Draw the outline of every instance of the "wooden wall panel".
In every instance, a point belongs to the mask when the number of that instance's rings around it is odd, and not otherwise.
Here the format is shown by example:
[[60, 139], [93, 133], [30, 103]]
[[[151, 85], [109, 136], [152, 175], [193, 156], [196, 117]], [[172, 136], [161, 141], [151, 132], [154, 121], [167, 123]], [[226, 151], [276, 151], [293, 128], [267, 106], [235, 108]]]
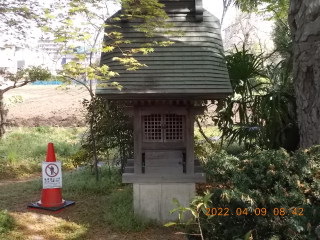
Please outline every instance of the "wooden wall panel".
[[183, 159], [182, 151], [146, 151], [145, 154], [145, 173], [148, 174], [183, 174], [183, 167], [182, 163]]

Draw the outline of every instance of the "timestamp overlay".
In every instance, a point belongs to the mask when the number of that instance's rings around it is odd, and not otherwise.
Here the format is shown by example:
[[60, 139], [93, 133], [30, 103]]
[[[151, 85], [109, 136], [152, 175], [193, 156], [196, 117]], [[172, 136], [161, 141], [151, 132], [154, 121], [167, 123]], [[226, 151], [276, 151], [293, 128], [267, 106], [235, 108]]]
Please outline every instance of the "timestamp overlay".
[[274, 208], [270, 210], [266, 211], [268, 210], [265, 208], [255, 208], [254, 212], [249, 212], [247, 208], [237, 208], [235, 211], [228, 208], [206, 208], [206, 215], [209, 216], [209, 215], [228, 216], [232, 215], [233, 216], [264, 216], [268, 213], [274, 214], [276, 216], [291, 216], [289, 215], [303, 216], [303, 208], [299, 208], [293, 207], [291, 208]]

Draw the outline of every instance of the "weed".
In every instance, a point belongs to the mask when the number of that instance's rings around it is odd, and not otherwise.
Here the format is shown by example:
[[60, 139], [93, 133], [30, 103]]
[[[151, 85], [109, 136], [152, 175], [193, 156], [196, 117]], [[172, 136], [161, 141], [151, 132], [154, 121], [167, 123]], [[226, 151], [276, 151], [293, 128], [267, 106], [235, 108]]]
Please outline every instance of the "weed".
[[48, 126], [38, 126], [40, 127], [35, 127], [35, 131], [41, 133], [48, 133], [52, 132], [51, 128]]
[[10, 163], [11, 164], [15, 164], [16, 162], [16, 156], [15, 152], [11, 151], [8, 153], [8, 159]]
[[133, 203], [133, 193], [132, 186], [128, 186], [113, 192], [110, 196], [109, 204], [106, 207], [104, 215], [104, 219], [112, 228], [123, 231], [141, 231], [149, 227], [157, 225], [155, 222], [145, 219], [134, 214]]
[[68, 239], [77, 239], [81, 237], [85, 233], [87, 229], [84, 227], [73, 222], [71, 222], [63, 221], [63, 222], [58, 225], [58, 226], [54, 228], [52, 232], [56, 233], [54, 234], [62, 238], [67, 240]]
[[111, 171], [106, 167], [100, 167], [100, 180], [97, 182], [93, 173], [89, 168], [85, 168], [80, 170], [72, 171], [74, 172], [63, 174], [63, 180], [64, 184], [63, 185], [64, 192], [80, 192], [83, 194], [99, 194], [101, 195], [106, 194], [110, 194], [112, 190], [113, 190], [121, 186], [121, 176], [118, 169], [111, 169]]
[[15, 225], [15, 223], [13, 217], [9, 215], [7, 211], [5, 210], [1, 210], [0, 213], [0, 237], [2, 233], [3, 234], [4, 234], [14, 229]]
[[4, 105], [7, 107], [11, 105], [18, 104], [18, 103], [22, 103], [23, 101], [23, 99], [21, 95], [15, 95], [8, 98], [5, 98], [4, 101]]
[[55, 152], [57, 160], [61, 161], [64, 170], [73, 168], [70, 156], [77, 152], [80, 147], [78, 136], [84, 129], [68, 128], [56, 128], [44, 126], [32, 128], [15, 128], [12, 132], [7, 135], [6, 139], [0, 140], [0, 179], [20, 177], [33, 173], [32, 171], [41, 172], [41, 162], [46, 160], [47, 149], [47, 145], [50, 141], [54, 143]]

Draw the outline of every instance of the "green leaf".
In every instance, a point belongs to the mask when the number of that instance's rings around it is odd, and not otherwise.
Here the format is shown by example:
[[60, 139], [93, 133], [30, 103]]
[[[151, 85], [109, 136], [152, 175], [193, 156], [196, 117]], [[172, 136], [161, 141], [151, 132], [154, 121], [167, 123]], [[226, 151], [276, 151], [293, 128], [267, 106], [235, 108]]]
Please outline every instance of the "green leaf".
[[187, 225], [189, 225], [195, 220], [192, 218], [188, 220], [186, 224]]
[[205, 214], [207, 213], [207, 211], [205, 207], [204, 206], [203, 204], [201, 207], [202, 212]]
[[203, 205], [205, 204], [203, 203], [199, 203], [197, 206], [197, 211], [199, 211], [199, 208]]
[[177, 224], [178, 223], [172, 222], [171, 222], [164, 224], [165, 227], [169, 227]]
[[204, 204], [208, 204], [207, 203], [210, 199], [212, 197], [213, 193], [209, 194], [207, 194], [204, 198]]
[[176, 209], [172, 209], [170, 212], [169, 211], [170, 215], [176, 211], [180, 209], [178, 208], [174, 208]]
[[173, 203], [178, 207], [180, 207], [179, 201], [175, 198], [173, 198]]
[[250, 240], [252, 232], [252, 230], [251, 230], [245, 234], [244, 239], [245, 240]]
[[184, 220], [183, 212], [181, 210], [179, 213], [179, 220], [182, 221]]

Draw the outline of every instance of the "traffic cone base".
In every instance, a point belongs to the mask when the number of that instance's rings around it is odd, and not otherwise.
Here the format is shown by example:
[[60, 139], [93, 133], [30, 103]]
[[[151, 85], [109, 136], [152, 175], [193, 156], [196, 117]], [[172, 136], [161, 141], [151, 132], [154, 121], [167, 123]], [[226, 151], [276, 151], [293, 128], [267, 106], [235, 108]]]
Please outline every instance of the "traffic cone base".
[[63, 200], [64, 202], [62, 206], [54, 207], [45, 207], [41, 205], [41, 201], [39, 201], [35, 203], [28, 205], [28, 209], [33, 210], [37, 210], [41, 211], [50, 212], [55, 214], [60, 212], [64, 210], [67, 207], [74, 205], [76, 203], [73, 201]]
[[38, 205], [44, 207], [50, 208], [55, 207], [59, 207], [64, 205], [65, 204], [65, 200], [62, 200], [62, 203], [52, 206], [48, 205], [42, 203], [41, 200], [37, 202]]

